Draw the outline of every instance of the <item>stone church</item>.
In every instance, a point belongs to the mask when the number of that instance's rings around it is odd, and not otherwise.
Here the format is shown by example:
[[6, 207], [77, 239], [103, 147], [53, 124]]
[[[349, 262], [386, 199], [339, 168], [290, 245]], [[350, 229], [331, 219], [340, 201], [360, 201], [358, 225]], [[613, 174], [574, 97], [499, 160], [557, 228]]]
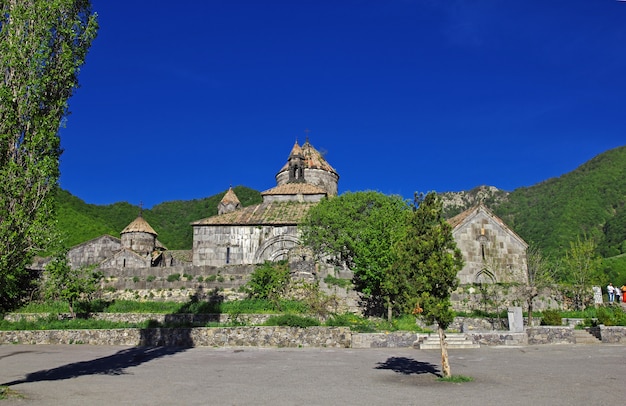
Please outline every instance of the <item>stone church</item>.
[[453, 235], [458, 247], [462, 253], [465, 265], [458, 275], [461, 284], [484, 283], [519, 283], [524, 284], [528, 282], [526, 257], [527, 243], [507, 226], [502, 220], [482, 204], [480, 204], [467, 210], [448, 220], [453, 228]]
[[266, 261], [275, 261], [288, 258], [290, 252], [298, 247], [298, 225], [311, 207], [325, 197], [337, 195], [339, 175], [307, 140], [301, 147], [296, 141], [289, 155], [287, 162], [276, 175], [277, 186], [261, 193], [263, 200], [260, 204], [242, 208], [234, 192], [230, 189], [219, 204], [218, 215], [193, 222], [193, 253], [192, 260], [194, 266], [220, 266], [232, 264], [257, 264]]
[[[263, 200], [259, 205], [243, 207], [233, 190], [229, 189], [220, 202], [217, 215], [193, 222], [193, 245], [190, 251], [169, 251], [158, 239], [157, 233], [140, 215], [120, 233], [120, 239], [105, 235], [71, 248], [68, 254], [70, 263], [74, 267], [96, 264], [108, 273], [129, 276], [146, 273], [149, 269], [168, 268], [173, 272], [200, 274], [208, 269], [234, 265], [250, 265], [296, 257], [299, 262], [311, 262], [299, 244], [298, 226], [310, 208], [324, 198], [337, 195], [339, 175], [307, 139], [303, 145], [294, 144], [284, 165], [275, 176], [276, 186], [261, 193]], [[526, 283], [526, 243], [487, 208], [481, 204], [448, 220], [453, 227], [453, 235], [462, 254], [466, 265], [459, 273], [460, 284], [507, 282]]]

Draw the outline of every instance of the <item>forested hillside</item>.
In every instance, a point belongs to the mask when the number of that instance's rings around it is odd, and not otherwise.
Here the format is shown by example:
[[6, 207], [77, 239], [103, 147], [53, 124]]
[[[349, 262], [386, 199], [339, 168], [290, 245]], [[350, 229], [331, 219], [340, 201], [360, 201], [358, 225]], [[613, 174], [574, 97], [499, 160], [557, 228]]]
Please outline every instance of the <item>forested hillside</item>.
[[503, 220], [528, 242], [537, 244], [545, 253], [560, 257], [569, 248], [569, 244], [579, 236], [593, 237], [598, 242], [600, 253], [607, 257], [624, 253], [626, 234], [626, 147], [619, 147], [597, 156], [573, 171], [558, 178], [553, 178], [531, 187], [517, 189], [510, 193], [507, 199], [493, 209]]
[[[88, 204], [64, 190], [59, 190], [57, 194], [57, 207], [59, 227], [62, 233], [65, 246], [70, 247], [105, 234], [119, 237], [119, 233], [139, 215], [140, 207], [124, 202], [107, 205], [98, 205]], [[217, 206], [226, 191], [219, 194], [206, 198], [187, 201], [174, 201], [162, 203], [150, 209], [143, 209], [142, 214], [158, 234], [158, 239], [169, 249], [191, 249], [192, 243], [192, 231], [191, 222], [217, 214]], [[242, 186], [238, 186], [233, 189], [243, 206], [260, 203], [262, 199], [259, 192]]]
[[[534, 186], [517, 189], [509, 193], [490, 187], [481, 187], [465, 192], [441, 194], [448, 202], [446, 215], [451, 216], [481, 201], [489, 207], [526, 241], [540, 247], [545, 254], [561, 257], [569, 247], [570, 242], [581, 236], [593, 237], [598, 241], [600, 254], [610, 257], [626, 253], [626, 147], [620, 147], [601, 154], [569, 173], [557, 178], [552, 178]], [[65, 236], [65, 245], [72, 246], [104, 234], [119, 237], [119, 232], [139, 214], [139, 207], [124, 203], [101, 206], [87, 204], [64, 190], [58, 192], [59, 225]], [[217, 214], [217, 206], [224, 193], [198, 200], [165, 202], [143, 212], [143, 216], [159, 234], [158, 239], [170, 249], [190, 249], [192, 245], [192, 231], [191, 222]], [[260, 203], [262, 199], [259, 192], [242, 186], [233, 188], [243, 206]]]

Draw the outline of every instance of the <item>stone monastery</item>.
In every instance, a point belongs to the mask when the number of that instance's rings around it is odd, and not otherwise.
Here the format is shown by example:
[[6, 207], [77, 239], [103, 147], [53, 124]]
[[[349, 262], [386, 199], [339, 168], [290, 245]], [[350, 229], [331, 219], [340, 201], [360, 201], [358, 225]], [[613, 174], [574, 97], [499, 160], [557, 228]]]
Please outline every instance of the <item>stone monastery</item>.
[[[298, 257], [301, 262], [311, 262], [299, 244], [298, 225], [311, 207], [324, 198], [337, 196], [339, 175], [307, 139], [301, 147], [296, 141], [286, 162], [276, 175], [276, 187], [262, 192], [263, 203], [243, 208], [231, 187], [219, 203], [218, 215], [193, 222], [193, 246], [191, 251], [170, 251], [157, 240], [157, 233], [140, 215], [120, 233], [120, 239], [106, 235], [71, 248], [68, 254], [71, 266], [76, 267], [95, 264], [107, 274], [123, 276], [146, 275], [146, 269], [175, 268], [176, 272], [200, 275], [209, 268], [256, 264]], [[478, 205], [450, 219], [454, 237], [465, 261], [465, 267], [459, 272], [460, 284], [506, 282], [526, 282], [526, 243], [484, 205]]]

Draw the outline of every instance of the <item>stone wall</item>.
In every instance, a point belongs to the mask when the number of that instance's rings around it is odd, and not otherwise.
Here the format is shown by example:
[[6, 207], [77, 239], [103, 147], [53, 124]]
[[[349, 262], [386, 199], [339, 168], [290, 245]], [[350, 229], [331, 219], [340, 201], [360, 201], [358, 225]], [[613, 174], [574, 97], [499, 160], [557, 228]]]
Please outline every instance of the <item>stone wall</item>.
[[11, 331], [0, 331], [0, 344], [80, 344], [103, 345], [156, 346], [204, 346], [213, 347], [230, 346], [243, 347], [249, 346], [260, 347], [288, 347], [292, 348], [307, 347], [350, 348], [352, 335], [349, 328], [337, 327], [313, 327], [305, 328], [257, 326], [257, 327], [219, 328], [183, 328], [173, 329], [165, 328], [143, 329], [80, 330]]
[[[89, 330], [0, 331], [0, 345], [11, 344], [73, 344], [151, 346], [173, 346], [248, 347], [317, 347], [340, 348], [411, 348], [419, 336], [411, 332], [374, 333], [361, 334], [352, 332], [346, 327], [312, 327], [306, 328], [255, 326], [257, 327], [172, 328]], [[570, 327], [538, 327], [528, 329], [523, 333], [514, 333], [499, 331], [466, 333], [466, 337], [471, 339], [473, 343], [487, 346], [514, 345], [576, 344], [573, 331]], [[602, 343], [626, 343], [626, 327], [602, 327]]]
[[607, 326], [601, 325], [600, 327], [599, 325], [601, 340], [604, 343], [609, 343], [613, 344], [618, 343], [626, 343], [626, 327], [616, 326]]
[[[193, 231], [193, 239], [194, 243], [193, 252], [193, 265], [198, 266], [221, 266], [229, 264], [255, 264], [262, 263], [266, 260], [274, 261], [286, 258], [287, 251], [297, 245], [297, 226], [293, 225], [280, 226], [276, 225], [269, 226], [239, 225], [208, 226], [195, 225]], [[285, 257], [276, 257], [276, 252], [284, 256]]]
[[[522, 284], [466, 284], [460, 286], [451, 295], [451, 300], [453, 307], [456, 311], [470, 312], [474, 310], [484, 311], [490, 313], [498, 313], [507, 310], [509, 307], [520, 306], [527, 310], [527, 305], [524, 293], [526, 286]], [[534, 299], [534, 310], [539, 311], [550, 309], [564, 309], [567, 305], [558, 291], [547, 288], [540, 291], [538, 296]]]
[[526, 329], [528, 336], [528, 344], [532, 345], [537, 344], [575, 344], [576, 340], [572, 328], [568, 327], [552, 326], [540, 326]]

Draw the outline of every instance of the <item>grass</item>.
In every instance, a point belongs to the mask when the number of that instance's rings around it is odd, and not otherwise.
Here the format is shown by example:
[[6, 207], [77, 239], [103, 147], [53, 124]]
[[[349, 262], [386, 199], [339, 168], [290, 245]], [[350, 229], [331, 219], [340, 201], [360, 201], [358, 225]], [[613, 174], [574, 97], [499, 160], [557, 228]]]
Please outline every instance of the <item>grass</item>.
[[11, 389], [10, 387], [6, 386], [0, 386], [0, 400], [22, 398], [24, 398], [24, 396], [18, 392]]
[[[220, 313], [231, 314], [235, 313], [264, 314], [287, 313], [308, 313], [308, 307], [302, 302], [290, 300], [282, 300], [277, 302], [259, 299], [247, 299], [238, 301], [222, 302], [189, 301], [185, 303], [158, 301], [115, 300], [111, 301], [99, 300], [76, 303], [76, 313], [91, 313], [95, 312], [112, 313], [144, 313], [167, 314], [180, 314], [184, 313], [197, 314]], [[66, 302], [32, 302], [16, 310], [15, 313], [66, 313], [70, 311]]]
[[467, 376], [459, 375], [452, 375], [448, 377], [441, 377], [437, 379], [438, 381], [443, 382], [457, 383], [472, 382], [473, 378]]
[[75, 319], [59, 320], [55, 313], [47, 317], [43, 317], [32, 321], [20, 320], [15, 322], [11, 322], [4, 320], [0, 320], [0, 330], [4, 331], [29, 330], [63, 330], [86, 329], [107, 329], [130, 328], [146, 328], [150, 322], [138, 323], [114, 322], [110, 321], [89, 319]]

